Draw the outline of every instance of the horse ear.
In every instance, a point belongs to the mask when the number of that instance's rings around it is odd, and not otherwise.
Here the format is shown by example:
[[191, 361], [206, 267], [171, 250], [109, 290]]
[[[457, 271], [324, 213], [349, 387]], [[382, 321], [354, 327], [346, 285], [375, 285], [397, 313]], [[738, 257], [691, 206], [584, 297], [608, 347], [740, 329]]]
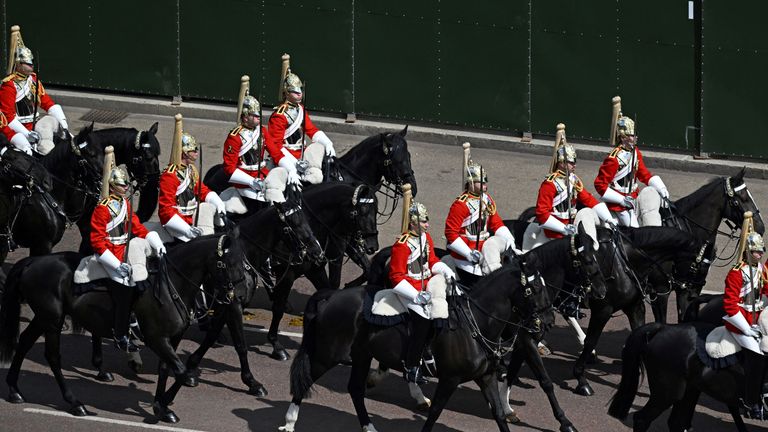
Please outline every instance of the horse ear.
[[733, 178], [733, 179], [738, 181], [742, 181], [746, 171], [746, 166], [745, 166], [741, 168], [741, 169]]
[[159, 124], [157, 123], [159, 122], [155, 122], [149, 129], [148, 132], [149, 132], [154, 135], [155, 134], [157, 133]]
[[584, 227], [583, 222], [579, 222], [577, 227], [579, 235], [582, 235], [586, 233], [586, 231]]
[[407, 133], [408, 127], [408, 125], [406, 125], [402, 131], [398, 132], [398, 133], [401, 137], [405, 137]]

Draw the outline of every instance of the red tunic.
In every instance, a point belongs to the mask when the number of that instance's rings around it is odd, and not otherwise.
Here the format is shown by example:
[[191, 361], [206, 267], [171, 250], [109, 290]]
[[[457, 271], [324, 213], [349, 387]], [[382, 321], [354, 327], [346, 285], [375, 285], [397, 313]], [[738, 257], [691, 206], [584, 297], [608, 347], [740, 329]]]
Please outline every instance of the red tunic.
[[[568, 214], [568, 203], [565, 179], [565, 175], [562, 171], [558, 171], [547, 176], [540, 186], [536, 206], [536, 219], [539, 224], [544, 224], [548, 219], [550, 215], [554, 217], [564, 224], [572, 223]], [[578, 203], [591, 208], [600, 203], [583, 187], [581, 179], [574, 174], [571, 174], [570, 181], [572, 190], [570, 195], [571, 203], [571, 208], [575, 209]], [[549, 238], [562, 238], [564, 234], [544, 228], [545, 235]]]
[[421, 244], [427, 251], [426, 263], [429, 270], [425, 269], [424, 272], [425, 277], [420, 280], [417, 275], [420, 273], [418, 269], [418, 259], [419, 241], [418, 236], [412, 233], [402, 235], [397, 242], [393, 245], [392, 250], [389, 275], [390, 281], [393, 287], [400, 283], [402, 280], [406, 280], [415, 288], [421, 292], [422, 286], [426, 289], [428, 281], [432, 276], [431, 270], [434, 265], [439, 262], [434, 250], [433, 241], [429, 233], [425, 233], [426, 245]]
[[[306, 134], [310, 139], [318, 132], [318, 128], [313, 124], [310, 118], [309, 113], [304, 110], [304, 118], [290, 119], [287, 115], [286, 111], [290, 109], [291, 105], [284, 103], [276, 108], [270, 117], [268, 125], [267, 141], [266, 142], [268, 152], [273, 158], [276, 166], [284, 155], [281, 150], [286, 142], [285, 132], [294, 121], [303, 122]], [[285, 148], [297, 159], [301, 159], [301, 148], [293, 149]], [[294, 134], [299, 133], [299, 142], [302, 131], [300, 126]], [[303, 110], [303, 105], [299, 105]]]
[[[634, 198], [638, 197], [637, 181], [630, 181], [633, 177], [642, 182], [647, 184], [652, 175], [645, 165], [639, 148], [635, 147], [635, 167], [629, 175], [622, 176], [622, 174], [631, 163], [632, 157], [632, 152], [624, 150], [621, 146], [617, 146], [604, 160], [595, 179], [594, 184], [596, 191], [601, 197], [605, 194], [606, 190], [610, 187], [622, 195], [630, 195]], [[609, 210], [619, 212], [627, 209], [622, 205], [605, 201]], [[632, 183], [632, 190], [630, 191], [630, 183]]]
[[[25, 80], [15, 73], [12, 73], [5, 78], [0, 86], [0, 110], [5, 116], [8, 123], [12, 122], [17, 116], [17, 102], [32, 111], [34, 107], [34, 100], [38, 82], [36, 74], [34, 72]], [[40, 82], [39, 106], [46, 111], [55, 104], [51, 97], [46, 92], [41, 82]], [[18, 113], [20, 122], [29, 130], [32, 130], [33, 118], [32, 120], [33, 112], [27, 113]], [[22, 95], [17, 93], [17, 82], [29, 100], [24, 101]]]
[[[125, 248], [127, 243], [128, 219], [128, 215], [132, 216], [131, 230], [134, 236], [142, 238], [146, 237], [148, 231], [140, 222], [137, 216], [130, 209], [130, 204], [127, 200], [114, 196], [110, 196], [110, 198], [103, 200], [95, 207], [91, 220], [91, 230], [90, 239], [93, 250], [100, 255], [109, 250], [121, 261], [123, 261]], [[121, 200], [126, 207], [126, 212], [122, 222], [111, 230], [107, 231], [107, 226], [117, 215], [121, 213]], [[123, 237], [116, 244], [110, 238]]]
[[[223, 148], [223, 169], [229, 179], [234, 172], [238, 168], [252, 177], [259, 177], [259, 171], [257, 165], [259, 161], [264, 162], [267, 134], [265, 126], [260, 127], [263, 145], [260, 154], [256, 153], [257, 151], [258, 142], [254, 142], [252, 148], [242, 156], [240, 154], [243, 144], [243, 137], [240, 133], [245, 129], [241, 126], [238, 126], [230, 132], [225, 141]], [[266, 177], [269, 172], [268, 167], [264, 166], [260, 170], [262, 177]], [[236, 183], [230, 183], [237, 188], [246, 188], [250, 186]], [[269, 156], [274, 160], [277, 155], [269, 151]], [[253, 158], [254, 153], [257, 155], [256, 160], [245, 160]]]
[[[448, 245], [452, 244], [457, 238], [461, 237], [466, 244], [472, 249], [482, 250], [482, 247], [487, 237], [481, 237], [478, 242], [477, 236], [478, 226], [477, 221], [479, 217], [479, 197], [469, 193], [464, 193], [454, 201], [449, 210], [445, 225], [445, 235]], [[497, 211], [495, 202], [489, 194], [485, 193], [485, 198], [483, 206], [483, 211], [486, 215], [484, 225], [481, 231], [486, 231], [490, 233], [494, 233], [505, 224]], [[451, 250], [451, 254], [455, 259], [466, 260], [465, 257]]]
[[[749, 266], [741, 261], [738, 265], [732, 268], [727, 275], [725, 282], [725, 286], [723, 300], [723, 307], [726, 315], [732, 316], [739, 312], [744, 316], [749, 324], [756, 324], [756, 319], [753, 323], [752, 316], [753, 314], [744, 307], [749, 301], [748, 295], [750, 286], [749, 281]], [[761, 296], [768, 296], [768, 273], [763, 265], [760, 265], [758, 270], [753, 270], [757, 273], [762, 273], [762, 275], [755, 274], [754, 278], [755, 282], [755, 287], [760, 289]], [[741, 334], [740, 330], [725, 320], [724, 325], [729, 331]], [[759, 309], [755, 315], [759, 317], [762, 307], [758, 306]], [[762, 304], [761, 298], [758, 298], [758, 303]]]
[[8, 122], [6, 117], [5, 116], [1, 111], [0, 114], [0, 132], [10, 141], [15, 134], [16, 136], [16, 132], [8, 126]]
[[[192, 177], [184, 191], [178, 191], [178, 189], [186, 175], [187, 165], [178, 165], [171, 164], [167, 168], [161, 175], [159, 179], [159, 202], [158, 215], [161, 223], [164, 225], [175, 215], [179, 215], [188, 225], [193, 225], [193, 214], [184, 215], [179, 208], [187, 205], [188, 199], [196, 198], [199, 203], [204, 201], [210, 191], [208, 187], [202, 182], [198, 183], [198, 175], [195, 169], [191, 170]], [[177, 191], [181, 193], [177, 195]]]

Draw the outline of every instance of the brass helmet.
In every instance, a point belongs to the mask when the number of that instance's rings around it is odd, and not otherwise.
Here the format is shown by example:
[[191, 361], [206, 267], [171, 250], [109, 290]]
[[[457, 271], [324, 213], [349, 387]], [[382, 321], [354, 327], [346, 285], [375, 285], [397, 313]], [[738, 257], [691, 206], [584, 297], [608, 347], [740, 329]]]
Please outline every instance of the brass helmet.
[[471, 160], [469, 160], [466, 166], [466, 179], [467, 183], [472, 183], [477, 182], [488, 183], [487, 175], [486, 171], [482, 167], [482, 166], [476, 163]]
[[553, 154], [551, 163], [550, 172], [555, 172], [557, 169], [557, 164], [563, 162], [576, 163], [576, 153], [575, 149], [572, 145], [567, 143], [565, 132], [565, 124], [558, 122]]
[[623, 136], [635, 136], [635, 122], [629, 117], [622, 115], [619, 116], [617, 123], [617, 129], [616, 129], [618, 137]]
[[565, 143], [558, 148], [557, 153], [557, 162], [566, 162], [575, 164], [577, 160], [577, 156], [575, 148], [571, 144]]
[[301, 93], [302, 91], [303, 84], [299, 77], [295, 74], [289, 70], [283, 81], [283, 87], [284, 95], [287, 95], [288, 92], [297, 92]]
[[425, 222], [429, 222], [429, 217], [427, 209], [424, 205], [414, 200], [409, 208], [409, 219], [411, 223]]
[[747, 235], [746, 240], [746, 251], [751, 252], [765, 252], [765, 245], [763, 237], [759, 233], [755, 232], [752, 232]]
[[29, 64], [33, 64], [34, 58], [32, 52], [28, 47], [24, 46], [19, 46], [16, 50], [15, 57], [15, 61], [18, 65], [20, 63]]
[[20, 28], [17, 24], [11, 27], [9, 51], [8, 56], [8, 64], [7, 73], [11, 74], [19, 63], [33, 64], [34, 57], [31, 50], [25, 46], [21, 35]]
[[181, 149], [183, 153], [194, 151], [198, 151], [198, 145], [194, 136], [187, 132], [183, 132], [181, 139]]
[[260, 104], [256, 98], [252, 96], [248, 95], [243, 98], [241, 116], [247, 116], [253, 114], [260, 114]]
[[120, 166], [115, 167], [110, 171], [109, 180], [109, 186], [127, 186], [130, 182], [130, 178], [128, 173], [124, 166], [120, 164]]

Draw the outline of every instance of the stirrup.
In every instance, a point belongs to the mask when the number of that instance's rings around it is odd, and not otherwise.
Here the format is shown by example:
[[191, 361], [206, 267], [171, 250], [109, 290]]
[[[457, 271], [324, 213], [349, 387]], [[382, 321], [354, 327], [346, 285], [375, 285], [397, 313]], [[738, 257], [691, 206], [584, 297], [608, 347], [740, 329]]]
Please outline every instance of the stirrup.
[[129, 353], [135, 353], [140, 351], [140, 348], [136, 345], [126, 336], [122, 336], [120, 339], [116, 337], [114, 341], [115, 347], [122, 351]]
[[423, 352], [422, 358], [422, 362], [426, 371], [426, 373], [433, 377], [437, 377], [436, 363], [435, 359], [429, 347], [426, 347]]
[[423, 376], [420, 371], [419, 366], [415, 366], [409, 369], [404, 367], [404, 378], [406, 382], [410, 383], [414, 383], [418, 385], [425, 385], [428, 381]]

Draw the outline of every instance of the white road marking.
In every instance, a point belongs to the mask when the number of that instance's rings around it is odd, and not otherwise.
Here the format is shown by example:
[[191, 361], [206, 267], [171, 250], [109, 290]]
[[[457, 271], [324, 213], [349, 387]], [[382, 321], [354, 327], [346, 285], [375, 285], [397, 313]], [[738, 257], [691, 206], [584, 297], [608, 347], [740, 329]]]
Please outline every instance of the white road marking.
[[[303, 333], [287, 332], [279, 331], [278, 334], [281, 335], [293, 338], [303, 338]], [[243, 330], [247, 331], [261, 333], [268, 333], [268, 329], [262, 328], [246, 328]]]
[[26, 408], [22, 411], [26, 412], [49, 415], [61, 417], [67, 417], [76, 420], [83, 420], [114, 424], [156, 430], [160, 430], [178, 432], [203, 432], [205, 431], [190, 429], [173, 427], [129, 421], [113, 419], [103, 417], [93, 416], [77, 417], [65, 412], [34, 408]]

